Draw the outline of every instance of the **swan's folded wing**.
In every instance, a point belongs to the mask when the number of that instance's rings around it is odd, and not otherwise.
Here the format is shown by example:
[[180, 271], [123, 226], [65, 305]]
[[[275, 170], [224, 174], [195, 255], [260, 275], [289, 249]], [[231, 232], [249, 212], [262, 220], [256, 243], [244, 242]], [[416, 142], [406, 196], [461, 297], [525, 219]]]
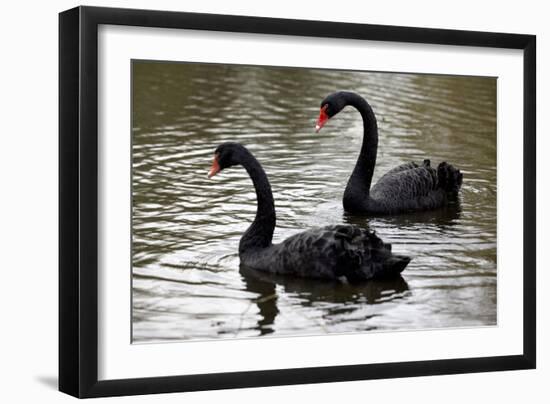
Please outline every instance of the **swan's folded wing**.
[[419, 167], [419, 165], [413, 162], [408, 162], [410, 163], [405, 163], [393, 168], [387, 172], [381, 177], [379, 181], [383, 181], [383, 180], [386, 176], [390, 176], [397, 173], [417, 168]]
[[[409, 259], [405, 257], [394, 257], [391, 253], [391, 245], [385, 243], [372, 232], [352, 225], [338, 225], [313, 229], [297, 234], [287, 239], [278, 245], [278, 256], [280, 273], [292, 274], [304, 277], [312, 277], [326, 279], [333, 279], [345, 277], [351, 282], [368, 280], [377, 277], [383, 277], [387, 275], [395, 276], [408, 264]], [[399, 265], [395, 264], [399, 260]]]
[[361, 230], [354, 226], [342, 225], [344, 226], [331, 226], [310, 229], [292, 236], [288, 238], [278, 245], [278, 257], [280, 261], [280, 267], [287, 273], [293, 273], [298, 276], [334, 279], [345, 275], [342, 271], [341, 261], [350, 259], [349, 253], [356, 239], [361, 236]]
[[437, 171], [428, 165], [395, 171], [393, 170], [385, 174], [371, 189], [371, 196], [376, 199], [385, 200], [394, 200], [398, 201], [413, 200], [430, 195], [438, 186], [438, 180]]

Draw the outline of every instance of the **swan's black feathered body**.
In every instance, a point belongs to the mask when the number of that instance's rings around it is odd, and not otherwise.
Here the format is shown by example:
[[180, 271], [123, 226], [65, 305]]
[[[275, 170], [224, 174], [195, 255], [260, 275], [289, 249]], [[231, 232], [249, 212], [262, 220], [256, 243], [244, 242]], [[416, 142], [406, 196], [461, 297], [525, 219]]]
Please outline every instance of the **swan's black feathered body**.
[[382, 176], [379, 180], [370, 190], [367, 199], [364, 193], [353, 187], [349, 187], [345, 190], [343, 201], [345, 210], [352, 212], [363, 212], [377, 214], [387, 214], [435, 209], [447, 205], [451, 200], [455, 200], [462, 181], [462, 176], [461, 172], [445, 162], [440, 163], [437, 170], [431, 167], [429, 160], [424, 160], [423, 164], [419, 165], [413, 162], [407, 163], [394, 168]]
[[389, 214], [435, 209], [446, 205], [451, 201], [456, 200], [462, 181], [462, 173], [451, 165], [444, 162], [439, 164], [437, 169], [431, 167], [429, 159], [420, 164], [412, 162], [401, 165], [392, 169], [382, 176], [376, 184], [370, 188], [376, 162], [378, 141], [378, 131], [376, 118], [372, 109], [365, 99], [354, 93], [341, 91], [328, 96], [321, 104], [321, 113], [318, 123], [318, 131], [327, 120], [338, 113], [347, 105], [352, 105], [360, 112], [363, 119], [364, 129], [363, 142], [357, 163], [347, 185], [343, 199], [344, 209], [350, 213]]
[[260, 164], [245, 147], [237, 143], [224, 143], [216, 149], [214, 162], [210, 177], [226, 167], [241, 164], [247, 170], [253, 182], [256, 191], [258, 206], [255, 220], [242, 237], [239, 246], [239, 256], [242, 264], [254, 269], [276, 274], [329, 280], [346, 279], [351, 283], [398, 276], [411, 260], [407, 257], [392, 254], [390, 244], [386, 244], [372, 232], [353, 225], [338, 225], [312, 229], [296, 234], [277, 244], [271, 243], [276, 222], [274, 203], [270, 185], [266, 175]]
[[381, 239], [373, 233], [352, 225], [338, 225], [311, 229], [297, 234], [288, 238], [279, 244], [275, 244], [263, 249], [253, 249], [240, 252], [241, 262], [248, 267], [261, 270], [265, 268], [270, 272], [281, 275], [290, 275], [323, 279], [338, 279], [344, 277], [351, 283], [398, 276], [411, 260], [407, 257], [399, 256], [391, 254], [391, 245], [383, 243]]

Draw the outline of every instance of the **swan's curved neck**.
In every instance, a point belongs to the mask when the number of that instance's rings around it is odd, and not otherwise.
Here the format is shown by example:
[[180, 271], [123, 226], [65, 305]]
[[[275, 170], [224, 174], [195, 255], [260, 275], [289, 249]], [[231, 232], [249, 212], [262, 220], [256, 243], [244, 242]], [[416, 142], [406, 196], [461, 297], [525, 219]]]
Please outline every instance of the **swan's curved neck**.
[[371, 107], [365, 99], [354, 93], [345, 93], [346, 105], [350, 105], [356, 108], [361, 114], [363, 121], [363, 128], [364, 128], [362, 145], [358, 159], [352, 174], [350, 178], [346, 190], [346, 194], [352, 187], [355, 191], [359, 191], [364, 195], [368, 195], [370, 188], [376, 162], [378, 141], [378, 133], [376, 117]]
[[265, 172], [260, 164], [253, 155], [247, 152], [244, 157], [241, 163], [247, 171], [253, 182], [257, 198], [257, 210], [255, 219], [251, 225], [242, 236], [239, 247], [239, 253], [252, 248], [265, 248], [271, 245], [276, 222], [274, 202], [270, 184]]

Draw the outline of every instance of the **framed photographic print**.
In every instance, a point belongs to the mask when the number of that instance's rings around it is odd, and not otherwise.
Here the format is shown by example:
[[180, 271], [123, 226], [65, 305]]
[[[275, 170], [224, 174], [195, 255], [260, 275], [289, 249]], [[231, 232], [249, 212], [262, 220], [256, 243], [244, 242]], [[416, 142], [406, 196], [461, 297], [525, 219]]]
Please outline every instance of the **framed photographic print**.
[[535, 368], [535, 36], [525, 35], [157, 11], [80, 7], [60, 13], [60, 264], [59, 389], [78, 398]]

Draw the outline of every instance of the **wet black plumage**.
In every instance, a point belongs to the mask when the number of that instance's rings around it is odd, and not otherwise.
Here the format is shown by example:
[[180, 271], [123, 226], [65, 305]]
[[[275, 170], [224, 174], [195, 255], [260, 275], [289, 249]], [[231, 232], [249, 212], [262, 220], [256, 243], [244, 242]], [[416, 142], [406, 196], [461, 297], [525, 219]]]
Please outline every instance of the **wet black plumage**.
[[258, 206], [255, 219], [240, 240], [239, 253], [241, 264], [257, 270], [284, 275], [331, 280], [344, 279], [352, 283], [384, 278], [397, 277], [410, 261], [408, 257], [392, 254], [391, 245], [383, 242], [374, 232], [352, 225], [337, 225], [311, 229], [294, 235], [278, 244], [273, 244], [272, 239], [276, 221], [274, 202], [268, 178], [260, 164], [250, 152], [242, 145], [230, 142], [220, 145], [215, 151], [215, 164], [220, 170], [235, 165], [242, 165], [247, 171], [253, 182], [256, 192]]
[[378, 131], [376, 117], [371, 107], [365, 99], [353, 92], [340, 91], [332, 94], [325, 98], [321, 104], [321, 108], [329, 119], [348, 105], [355, 107], [362, 116], [364, 129], [363, 142], [356, 165], [351, 175], [344, 193], [343, 200], [344, 209], [351, 213], [384, 214], [390, 214], [435, 209], [446, 205], [457, 198], [458, 192], [462, 184], [463, 174], [451, 165], [444, 162], [440, 163], [436, 169], [432, 167], [429, 160], [425, 160], [422, 164], [411, 162], [396, 167], [384, 174], [371, 189], [371, 183], [376, 162], [378, 141]]

